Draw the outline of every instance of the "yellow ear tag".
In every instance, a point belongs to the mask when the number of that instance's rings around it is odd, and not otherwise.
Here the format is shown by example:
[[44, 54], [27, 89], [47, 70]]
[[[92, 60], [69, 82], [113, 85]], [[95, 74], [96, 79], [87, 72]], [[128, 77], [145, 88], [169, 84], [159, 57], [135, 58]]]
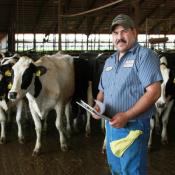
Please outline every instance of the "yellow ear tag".
[[37, 75], [35, 76], [39, 76], [37, 77], [41, 76], [41, 71], [39, 70], [35, 73]]
[[175, 84], [175, 79], [174, 77], [173, 83]]
[[12, 75], [12, 74], [10, 70], [6, 70], [8, 71], [5, 71], [5, 76], [9, 76], [8, 77]]
[[7, 88], [10, 90], [12, 87], [12, 83], [9, 83]]

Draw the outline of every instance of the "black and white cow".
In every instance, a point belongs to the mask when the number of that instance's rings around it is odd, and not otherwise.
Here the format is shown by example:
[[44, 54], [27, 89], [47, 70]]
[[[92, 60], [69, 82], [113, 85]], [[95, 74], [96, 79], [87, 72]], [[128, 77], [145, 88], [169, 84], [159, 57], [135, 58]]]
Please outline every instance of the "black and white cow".
[[167, 131], [167, 126], [170, 114], [172, 108], [174, 103], [175, 91], [175, 77], [173, 71], [168, 68], [168, 65], [167, 60], [163, 55], [160, 59], [160, 69], [162, 74], [163, 80], [162, 84], [161, 85], [161, 95], [160, 97], [155, 104], [156, 105], [156, 109], [155, 122], [153, 117], [152, 119], [151, 117], [150, 124], [151, 127], [150, 132], [150, 136], [148, 144], [148, 147], [151, 148], [152, 144], [153, 130], [155, 125], [156, 129], [159, 129], [160, 131], [160, 123], [159, 121], [161, 117], [162, 123], [161, 140], [162, 144], [164, 144], [168, 142]]
[[[6, 122], [10, 120], [10, 112], [13, 107], [16, 106], [16, 120], [18, 128], [18, 137], [19, 143], [23, 143], [24, 142], [24, 138], [22, 130], [21, 122], [21, 118], [23, 105], [23, 101], [21, 100], [17, 101], [16, 103], [12, 103], [12, 102], [8, 100], [8, 93], [11, 87], [12, 78], [11, 75], [12, 67], [16, 62], [19, 58], [19, 55], [16, 54], [11, 57], [3, 57], [2, 61], [1, 59], [0, 74], [0, 116], [1, 132], [0, 143], [5, 143], [6, 141], [6, 135], [5, 128]], [[5, 111], [7, 111], [8, 115], [9, 116], [6, 116]]]
[[66, 131], [63, 125], [63, 117], [69, 115], [69, 104], [70, 100], [73, 95], [74, 91], [74, 71], [73, 58], [68, 55], [63, 55], [59, 53], [50, 56], [48, 55], [44, 56], [35, 62], [34, 62], [28, 57], [21, 57], [17, 63], [13, 67], [13, 82], [12, 87], [9, 93], [9, 100], [15, 100], [20, 99], [26, 95], [29, 103], [29, 107], [34, 121], [36, 133], [36, 138], [37, 136], [35, 147], [33, 151], [33, 156], [39, 153], [41, 149], [41, 135], [42, 125], [41, 120], [44, 120], [48, 113], [51, 109], [55, 109], [57, 114], [56, 119], [55, 125], [59, 132], [60, 136], [60, 140], [61, 150], [64, 151], [68, 149], [66, 138]]

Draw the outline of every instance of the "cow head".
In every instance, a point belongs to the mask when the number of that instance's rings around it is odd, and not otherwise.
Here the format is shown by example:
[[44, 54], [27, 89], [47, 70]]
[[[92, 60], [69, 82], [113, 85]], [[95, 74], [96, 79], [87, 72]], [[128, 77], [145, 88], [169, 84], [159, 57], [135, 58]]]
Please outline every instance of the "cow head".
[[14, 54], [13, 56], [7, 57], [3, 57], [1, 60], [1, 65], [12, 64], [13, 65], [19, 60], [20, 56], [19, 54]]
[[1, 100], [8, 97], [7, 96], [7, 95], [11, 87], [12, 79], [12, 64], [8, 63], [10, 64], [2, 65], [0, 67], [0, 98]]
[[166, 93], [166, 86], [169, 79], [170, 70], [167, 66], [167, 61], [165, 57], [164, 56], [160, 58], [160, 68], [163, 79], [163, 81], [161, 85], [161, 95], [157, 101], [156, 104], [157, 109], [161, 112], [160, 113], [163, 111], [166, 106], [167, 102]]
[[46, 68], [42, 66], [36, 66], [30, 58], [24, 56], [19, 59], [19, 60], [12, 68], [13, 72], [13, 76], [12, 87], [10, 91], [9, 90], [8, 98], [11, 100], [16, 100], [21, 98], [24, 97], [27, 92], [30, 91], [35, 98], [36, 94], [36, 86], [41, 86], [41, 84], [39, 80], [39, 77], [46, 73]]

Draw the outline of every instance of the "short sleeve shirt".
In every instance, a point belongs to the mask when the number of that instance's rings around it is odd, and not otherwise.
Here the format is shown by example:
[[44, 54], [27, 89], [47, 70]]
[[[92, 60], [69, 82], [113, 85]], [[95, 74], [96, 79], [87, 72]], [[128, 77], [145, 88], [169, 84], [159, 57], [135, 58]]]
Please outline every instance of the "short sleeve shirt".
[[[139, 100], [141, 96], [143, 96], [146, 90], [146, 87], [153, 83], [158, 81], [162, 81], [162, 76], [160, 70], [160, 64], [158, 56], [151, 50], [143, 47], [136, 43], [131, 49], [127, 51], [123, 57], [118, 62], [117, 56], [118, 52], [115, 53], [108, 58], [105, 63], [103, 71], [101, 75], [99, 86], [99, 90], [104, 91], [104, 101], [106, 108], [106, 114], [112, 117], [118, 112], [122, 112], [126, 111], [130, 108]], [[144, 113], [137, 117], [145, 118], [149, 117], [156, 111], [154, 105]]]

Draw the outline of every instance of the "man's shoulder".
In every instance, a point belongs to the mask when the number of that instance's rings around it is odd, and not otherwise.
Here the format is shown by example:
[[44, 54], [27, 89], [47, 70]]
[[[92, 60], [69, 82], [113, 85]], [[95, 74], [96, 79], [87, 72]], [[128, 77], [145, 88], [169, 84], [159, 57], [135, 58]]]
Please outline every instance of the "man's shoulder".
[[106, 64], [108, 61], [108, 63], [113, 61], [114, 58], [115, 60], [116, 52], [115, 52], [109, 56], [106, 60]]
[[144, 53], [148, 53], [152, 50], [144, 46], [142, 46], [139, 44], [138, 43], [136, 50], [137, 50], [137, 52]]
[[140, 43], [136, 49], [136, 54], [137, 54], [141, 57], [146, 57], [150, 56], [153, 57], [157, 57], [156, 53], [152, 50], [149, 48], [142, 46], [141, 47]]

